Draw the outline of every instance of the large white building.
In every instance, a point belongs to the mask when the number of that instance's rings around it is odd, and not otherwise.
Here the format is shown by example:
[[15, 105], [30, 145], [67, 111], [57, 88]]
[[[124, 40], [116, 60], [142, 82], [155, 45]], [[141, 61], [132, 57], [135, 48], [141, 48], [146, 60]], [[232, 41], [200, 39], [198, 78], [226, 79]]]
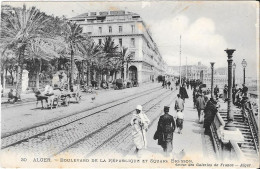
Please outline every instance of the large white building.
[[[199, 79], [205, 84], [209, 87], [211, 86], [211, 68], [210, 64], [207, 66], [200, 63], [199, 61], [197, 65], [182, 65], [181, 68], [181, 74], [182, 78], [193, 79]], [[225, 84], [228, 84], [228, 71], [227, 67], [223, 67], [221, 68], [215, 68], [214, 71], [214, 77], [213, 82], [214, 86], [217, 85], [221, 88], [223, 88]], [[179, 66], [169, 66], [168, 70], [172, 73], [179, 75]], [[241, 80], [236, 76], [236, 83], [240, 83]]]
[[151, 33], [140, 16], [140, 15], [131, 12], [121, 11], [105, 11], [103, 12], [90, 12], [79, 15], [70, 19], [71, 21], [75, 21], [83, 27], [83, 33], [87, 33], [95, 42], [97, 44], [102, 44], [107, 36], [111, 36], [115, 43], [120, 47], [124, 47], [128, 48], [128, 52], [134, 56], [134, 60], [128, 65], [129, 80], [138, 80], [139, 83], [147, 82], [166, 72], [167, 67], [158, 49], [156, 44], [153, 39]]

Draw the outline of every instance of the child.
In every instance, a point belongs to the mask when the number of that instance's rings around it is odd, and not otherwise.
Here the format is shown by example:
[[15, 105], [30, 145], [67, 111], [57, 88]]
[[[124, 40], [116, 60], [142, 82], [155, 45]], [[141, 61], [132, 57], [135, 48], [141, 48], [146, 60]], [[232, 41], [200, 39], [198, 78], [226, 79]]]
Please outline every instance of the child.
[[182, 111], [178, 110], [177, 109], [176, 119], [177, 117], [176, 121], [176, 125], [178, 129], [178, 133], [181, 134], [182, 134], [183, 124], [184, 117], [184, 113]]

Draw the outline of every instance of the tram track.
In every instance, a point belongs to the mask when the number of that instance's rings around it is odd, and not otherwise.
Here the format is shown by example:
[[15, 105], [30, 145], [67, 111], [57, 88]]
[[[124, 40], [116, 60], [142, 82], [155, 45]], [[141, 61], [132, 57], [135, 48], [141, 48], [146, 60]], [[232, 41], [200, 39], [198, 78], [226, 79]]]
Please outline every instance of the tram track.
[[[8, 143], [5, 139], [8, 137], [3, 138], [2, 141], [2, 149], [6, 149], [6, 148], [15, 146], [24, 142], [28, 142], [32, 139], [38, 138], [39, 137], [47, 133], [54, 132], [52, 131], [57, 130], [63, 127], [67, 126], [71, 124], [76, 123], [84, 119], [98, 114], [105, 110], [110, 109], [117, 106], [121, 105], [137, 98], [137, 97], [141, 97], [150, 94], [154, 93], [152, 92], [163, 90], [161, 89], [157, 90], [153, 90], [155, 91], [148, 90], [141, 93], [143, 94], [138, 94], [138, 95], [132, 98], [124, 100], [119, 103], [115, 104], [112, 105], [90, 114], [82, 117], [81, 118], [77, 118], [69, 122], [62, 124], [64, 125], [59, 125], [55, 127], [53, 127], [48, 130], [42, 131], [44, 132], [35, 133], [28, 137], [14, 141], [10, 143], [10, 142]], [[107, 123], [107, 125], [103, 126], [103, 128], [110, 125], [111, 124], [116, 122], [125, 116], [121, 116], [121, 117], [116, 120], [115, 120], [112, 122]], [[88, 136], [90, 136], [99, 131], [100, 129], [88, 134]], [[15, 135], [10, 135], [13, 137], [17, 136], [17, 134], [13, 134]], [[149, 102], [157, 97], [154, 98], [149, 100], [148, 102]], [[78, 142], [79, 142], [79, 140], [75, 141]]]
[[[74, 147], [70, 146], [72, 148], [71, 152], [70, 150], [65, 153], [72, 154], [82, 154], [82, 152], [79, 152], [75, 153], [75, 151], [81, 151], [77, 149], [84, 149], [87, 154], [83, 156], [86, 158], [92, 156], [108, 145], [112, 141], [120, 135], [121, 133], [126, 132], [128, 137], [129, 136], [131, 135], [130, 124], [131, 115], [134, 110], [132, 110], [119, 119], [116, 120], [117, 124], [122, 125], [119, 127], [113, 126], [112, 122], [109, 126], [105, 126], [97, 132], [93, 134], [92, 138], [89, 137], [84, 139], [84, 141], [83, 141]], [[160, 113], [156, 113], [151, 109], [156, 109], [156, 111], [158, 111], [156, 108], [160, 103], [174, 93], [172, 92], [168, 93], [166, 92], [158, 97], [158, 98], [153, 99], [154, 102], [149, 101], [145, 103], [142, 105], [149, 116], [156, 116], [151, 118], [151, 124], [162, 114]], [[101, 141], [100, 140], [94, 145], [90, 145], [87, 143], [92, 142], [93, 138], [97, 138], [104, 133], [106, 133], [106, 131], [110, 131], [110, 133], [108, 137], [104, 137], [105, 139]], [[116, 145], [118, 144], [113, 143], [111, 144], [116, 144], [112, 146], [114, 147], [118, 146]], [[63, 150], [64, 153], [66, 149], [70, 149], [68, 148], [67, 148]], [[119, 141], [117, 139], [116, 143], [121, 141]], [[169, 103], [171, 104], [174, 99]], [[115, 132], [113, 129], [116, 128]], [[120, 122], [118, 121], [121, 120]]]
[[[18, 133], [24, 132], [24, 131], [39, 127], [46, 125], [48, 125], [59, 120], [60, 120], [79, 114], [88, 111], [103, 107], [104, 107], [111, 104], [115, 103], [123, 99], [127, 99], [130, 98], [132, 99], [126, 100], [128, 101], [132, 100], [140, 96], [144, 95], [149, 92], [151, 91], [154, 92], [157, 90], [155, 89], [161, 89], [161, 87], [157, 87], [147, 90], [144, 91], [137, 94], [133, 94], [128, 96], [124, 98], [120, 98], [106, 103], [101, 105], [98, 105], [94, 107], [92, 107], [78, 111], [72, 114], [66, 115], [62, 117], [55, 118], [47, 122], [32, 126], [22, 129], [12, 132], [7, 133], [9, 134], [3, 134], [2, 132], [1, 139], [2, 139], [6, 138], [12, 135], [14, 135]], [[136, 97], [132, 98], [131, 97], [135, 96]], [[112, 106], [113, 108], [113, 105]]]

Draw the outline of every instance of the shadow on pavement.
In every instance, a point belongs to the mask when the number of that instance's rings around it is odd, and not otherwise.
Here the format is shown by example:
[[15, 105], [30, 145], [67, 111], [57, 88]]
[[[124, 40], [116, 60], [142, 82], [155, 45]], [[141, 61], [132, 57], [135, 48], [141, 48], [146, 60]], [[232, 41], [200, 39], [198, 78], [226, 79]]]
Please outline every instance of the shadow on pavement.
[[204, 129], [194, 130], [193, 128], [192, 132], [199, 134], [204, 134]]

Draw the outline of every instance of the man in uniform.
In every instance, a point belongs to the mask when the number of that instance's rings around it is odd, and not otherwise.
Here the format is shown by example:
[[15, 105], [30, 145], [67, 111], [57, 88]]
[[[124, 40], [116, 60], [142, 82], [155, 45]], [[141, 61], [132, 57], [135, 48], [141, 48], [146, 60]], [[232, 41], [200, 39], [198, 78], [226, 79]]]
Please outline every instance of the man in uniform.
[[169, 108], [168, 106], [164, 106], [164, 112], [165, 114], [161, 116], [160, 117], [157, 128], [158, 140], [158, 145], [161, 145], [166, 156], [169, 156], [169, 154], [172, 150], [173, 148], [172, 143], [173, 137], [173, 133], [175, 129], [175, 123], [173, 117], [174, 116], [169, 115]]

